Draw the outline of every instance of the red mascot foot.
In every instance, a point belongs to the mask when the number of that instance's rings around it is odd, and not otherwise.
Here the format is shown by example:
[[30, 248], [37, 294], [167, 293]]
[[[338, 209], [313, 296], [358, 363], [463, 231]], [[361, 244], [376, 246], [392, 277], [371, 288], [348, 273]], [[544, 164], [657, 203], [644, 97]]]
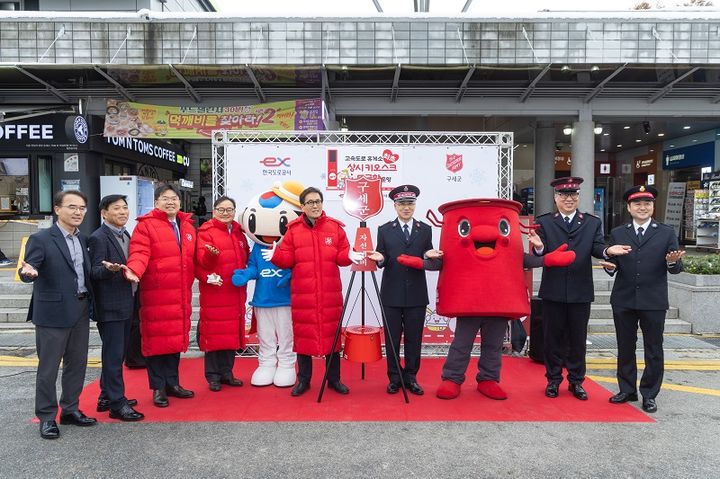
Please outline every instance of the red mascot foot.
[[504, 400], [508, 397], [504, 390], [501, 388], [497, 382], [489, 380], [485, 380], [478, 382], [477, 390], [481, 393], [489, 398], [496, 400]]
[[458, 397], [461, 389], [461, 385], [453, 382], [449, 380], [443, 380], [440, 386], [437, 391], [436, 396], [441, 399], [454, 399]]

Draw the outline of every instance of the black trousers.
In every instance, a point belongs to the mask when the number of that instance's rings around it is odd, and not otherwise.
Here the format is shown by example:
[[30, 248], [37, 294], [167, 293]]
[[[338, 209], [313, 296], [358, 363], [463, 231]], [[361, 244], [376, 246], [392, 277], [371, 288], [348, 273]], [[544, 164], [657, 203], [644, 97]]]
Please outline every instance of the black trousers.
[[416, 382], [416, 377], [420, 367], [422, 338], [426, 306], [408, 307], [393, 307], [385, 306], [384, 310], [387, 326], [385, 333], [386, 342], [391, 337], [394, 350], [397, 354], [400, 348], [401, 336], [404, 336], [404, 366], [401, 366], [401, 371], [398, 370], [393, 350], [386, 345], [387, 369], [389, 381], [399, 385], [401, 373], [405, 384]]
[[119, 411], [126, 403], [123, 375], [123, 364], [131, 327], [131, 318], [123, 321], [116, 321], [98, 322], [97, 326], [102, 342], [102, 350], [101, 354], [102, 366], [100, 381], [100, 392], [99, 399], [105, 399], [110, 401], [110, 409]]
[[521, 352], [525, 345], [527, 337], [525, 330], [521, 321], [519, 320], [510, 320], [511, 334], [511, 346], [513, 352]]
[[221, 380], [233, 378], [233, 369], [236, 351], [232, 350], [219, 350], [206, 352], [204, 357], [205, 377], [208, 382], [218, 382]]
[[139, 312], [139, 292], [135, 296], [135, 308], [130, 328], [130, 333], [127, 345], [125, 360], [125, 364], [129, 367], [145, 367], [145, 359], [142, 354], [141, 349], [141, 338]]
[[162, 389], [179, 385], [179, 369], [180, 353], [174, 353], [172, 354], [150, 356], [146, 357], [146, 363], [150, 389]]
[[55, 420], [57, 416], [58, 405], [56, 384], [61, 360], [63, 365], [63, 371], [61, 380], [62, 392], [59, 403], [62, 413], [67, 414], [78, 410], [79, 398], [83, 388], [87, 364], [89, 337], [89, 303], [88, 299], [83, 299], [83, 308], [79, 319], [72, 328], [35, 327], [36, 341], [36, 349], [39, 361], [36, 376], [35, 409], [36, 416], [42, 421]]
[[543, 300], [542, 307], [545, 365], [546, 369], [546, 376], [548, 383], [561, 383], [563, 378], [562, 373], [563, 363], [567, 369], [567, 378], [570, 383], [580, 384], [584, 381], [586, 370], [585, 358], [586, 350], [587, 329], [589, 320], [591, 303], [564, 303], [547, 300]]
[[[325, 356], [326, 369], [328, 372], [328, 382], [333, 383], [340, 381], [340, 353], [336, 352]], [[297, 354], [298, 374], [298, 380], [301, 382], [310, 382], [312, 375], [312, 355]]]
[[663, 340], [664, 326], [666, 314], [666, 310], [637, 310], [613, 307], [613, 315], [615, 326], [618, 349], [617, 376], [620, 392], [631, 393], [636, 392], [637, 376], [636, 347], [638, 323], [643, 335], [643, 343], [645, 366], [640, 382], [639, 390], [644, 399], [654, 399], [659, 392], [664, 374], [664, 361]]

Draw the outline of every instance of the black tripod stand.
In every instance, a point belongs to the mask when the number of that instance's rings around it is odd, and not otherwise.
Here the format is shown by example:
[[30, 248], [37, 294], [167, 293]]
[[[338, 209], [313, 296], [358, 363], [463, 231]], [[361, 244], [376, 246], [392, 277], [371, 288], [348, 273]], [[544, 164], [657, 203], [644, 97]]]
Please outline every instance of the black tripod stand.
[[[370, 271], [373, 281], [375, 292], [378, 299], [379, 306], [381, 313], [383, 328], [387, 337], [385, 342], [386, 346], [386, 355], [388, 352], [388, 345], [390, 351], [392, 351], [394, 360], [398, 371], [401, 371], [398, 355], [393, 343], [391, 334], [388, 327], [383, 306], [375, 271]], [[345, 296], [340, 318], [331, 350], [331, 353], [334, 352], [338, 343], [352, 289], [357, 271], [352, 271], [351, 278]], [[365, 271], [361, 271], [361, 285], [360, 294], [362, 295], [361, 308], [361, 324], [365, 326], [365, 296], [366, 292], [365, 277]], [[328, 368], [326, 367], [317, 402], [321, 402], [324, 390], [327, 382], [328, 372]], [[409, 404], [409, 399], [402, 374], [400, 376], [400, 384], [402, 389], [405, 402]], [[364, 379], [365, 365], [366, 364], [362, 363], [361, 377]], [[366, 227], [366, 223], [362, 220], [361, 227]]]

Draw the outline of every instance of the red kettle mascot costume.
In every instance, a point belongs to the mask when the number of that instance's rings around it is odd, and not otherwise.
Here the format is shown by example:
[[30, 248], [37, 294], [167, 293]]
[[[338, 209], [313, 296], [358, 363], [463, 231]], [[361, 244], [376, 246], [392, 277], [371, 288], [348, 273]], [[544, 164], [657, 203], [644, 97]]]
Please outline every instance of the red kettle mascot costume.
[[[499, 386], [503, 342], [508, 320], [514, 320], [529, 315], [530, 303], [523, 268], [566, 266], [574, 261], [576, 255], [564, 245], [542, 257], [535, 257], [523, 252], [519, 213], [522, 205], [514, 201], [499, 199], [467, 199], [443, 204], [438, 208], [443, 217], [439, 251], [427, 251], [425, 260], [417, 257], [401, 256], [397, 260], [406, 266], [440, 271], [437, 290], [437, 312], [442, 315], [457, 318], [455, 333], [442, 372], [442, 382], [436, 394], [440, 399], [455, 399], [459, 394], [469, 362], [475, 336], [481, 330], [481, 357], [478, 363], [477, 390], [491, 399], [506, 399], [508, 394]], [[530, 242], [540, 241], [534, 231], [530, 230]]]

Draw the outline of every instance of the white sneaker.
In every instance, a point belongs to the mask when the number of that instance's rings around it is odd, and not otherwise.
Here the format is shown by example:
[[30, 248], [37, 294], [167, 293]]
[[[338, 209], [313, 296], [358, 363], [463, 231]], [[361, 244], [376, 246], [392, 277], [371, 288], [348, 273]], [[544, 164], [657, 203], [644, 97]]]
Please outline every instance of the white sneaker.
[[2, 259], [4, 260], [0, 260], [0, 266], [6, 266], [14, 264], [15, 262], [9, 259]]

